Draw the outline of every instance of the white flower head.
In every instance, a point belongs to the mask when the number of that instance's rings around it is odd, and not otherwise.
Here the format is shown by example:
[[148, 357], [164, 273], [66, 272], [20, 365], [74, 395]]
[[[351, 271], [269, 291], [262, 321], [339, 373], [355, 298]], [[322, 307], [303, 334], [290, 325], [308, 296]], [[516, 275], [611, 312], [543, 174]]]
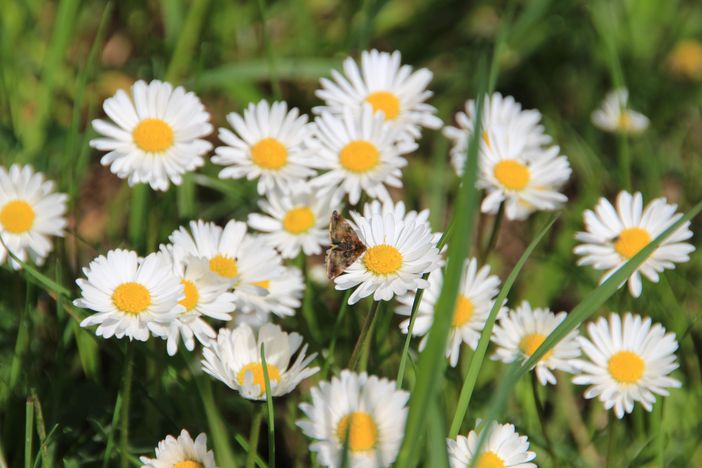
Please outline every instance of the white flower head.
[[467, 468], [474, 462], [476, 467], [532, 468], [536, 468], [536, 464], [530, 462], [536, 458], [536, 453], [529, 451], [529, 444], [527, 436], [522, 436], [517, 433], [513, 424], [500, 424], [493, 422], [490, 427], [484, 443], [480, 448], [480, 452], [476, 453], [481, 431], [471, 430], [467, 437], [459, 435], [456, 440], [447, 440], [451, 468]]
[[92, 122], [93, 127], [102, 137], [91, 140], [90, 145], [101, 151], [109, 151], [101, 160], [101, 164], [108, 167], [119, 177], [128, 180], [130, 186], [140, 183], [147, 183], [155, 190], [167, 190], [171, 181], [175, 186], [181, 183], [183, 174], [190, 172], [204, 164], [203, 155], [212, 149], [212, 144], [203, 139], [213, 131], [209, 122], [210, 116], [196, 95], [179, 86], [174, 89], [171, 84], [155, 80], [148, 83], [140, 80], [133, 84], [130, 96], [121, 89], [112, 97], [105, 100], [103, 109], [112, 122], [97, 119]]
[[215, 149], [216, 155], [212, 157], [212, 162], [226, 167], [219, 172], [219, 178], [258, 180], [257, 188], [259, 194], [269, 193], [276, 188], [285, 192], [304, 183], [307, 178], [316, 173], [310, 166], [311, 160], [309, 151], [303, 144], [308, 134], [307, 115], [301, 115], [296, 107], [289, 110], [286, 102], [275, 102], [271, 104], [264, 100], [256, 104], [249, 104], [242, 116], [236, 113], [227, 114], [227, 120], [236, 133], [224, 128], [219, 128], [219, 138], [225, 144]]
[[418, 140], [421, 136], [421, 127], [436, 129], [442, 126], [441, 120], [435, 116], [436, 108], [424, 102], [434, 94], [426, 88], [432, 78], [432, 72], [425, 68], [414, 71], [410, 65], [401, 65], [400, 51], [389, 53], [372, 50], [362, 52], [360, 71], [356, 62], [350, 57], [344, 60], [343, 67], [345, 76], [335, 70], [331, 70], [333, 81], [326, 78], [320, 80], [322, 89], [316, 91], [316, 95], [327, 105], [314, 108], [314, 113], [330, 112], [339, 115], [348, 110], [358, 113], [366, 102], [371, 105], [374, 112], [380, 114], [398, 130], [398, 136], [404, 139]]
[[[471, 349], [476, 350], [480, 336], [499, 291], [500, 280], [496, 275], [490, 275], [490, 267], [486, 265], [478, 269], [477, 259], [471, 258], [465, 262], [464, 269], [447, 343], [446, 354], [451, 366], [455, 367], [458, 362], [461, 347], [465, 342]], [[417, 313], [412, 335], [423, 336], [418, 349], [423, 350], [435, 315], [435, 307], [439, 297], [443, 283], [443, 274], [441, 269], [436, 269], [430, 274], [428, 279], [429, 285], [423, 294]], [[398, 298], [400, 304], [394, 311], [400, 315], [409, 317], [416, 294], [414, 291]], [[407, 334], [410, 320], [409, 318], [399, 324], [403, 333]], [[498, 313], [498, 318], [504, 314], [506, 309], [502, 307]]]
[[580, 344], [587, 359], [580, 359], [572, 361], [577, 373], [572, 382], [581, 385], [589, 385], [583, 396], [588, 399], [598, 397], [607, 410], [614, 408], [617, 417], [622, 418], [625, 413], [632, 413], [635, 402], [639, 402], [647, 411], [651, 411], [657, 395], [669, 396], [668, 388], [679, 388], [682, 384], [668, 375], [679, 366], [674, 353], [679, 348], [674, 333], [669, 333], [659, 324], [652, 324], [652, 319], [626, 313], [623, 320], [620, 315], [612, 313], [608, 320], [602, 317], [587, 326], [589, 338], [579, 337]]
[[[546, 338], [568, 315], [564, 312], [556, 314], [545, 308], [533, 308], [525, 301], [514, 310], [511, 310], [497, 322], [493, 330], [492, 340], [498, 347], [492, 359], [508, 363], [526, 360], [536, 351]], [[578, 331], [574, 330], [569, 333], [543, 356], [535, 366], [536, 375], [541, 385], [556, 384], [556, 379], [552, 371], [557, 370], [572, 372], [571, 360], [580, 356], [580, 349], [577, 339]]]
[[[584, 217], [586, 232], [577, 232], [576, 239], [583, 243], [575, 247], [574, 252], [582, 257], [578, 260], [578, 265], [591, 265], [597, 270], [607, 270], [599, 282], [604, 281], [626, 262], [664, 231], [682, 217], [681, 213], [676, 213], [677, 205], [667, 203], [664, 198], [653, 199], [644, 209], [642, 195], [638, 192], [631, 194], [623, 190], [617, 195], [616, 208], [604, 198], [600, 199], [594, 210], [585, 210]], [[673, 269], [676, 263], [689, 262], [689, 256], [696, 248], [685, 241], [692, 238], [689, 221], [682, 225], [665, 240], [661, 244], [638, 268], [628, 279], [628, 287], [632, 297], [639, 297], [642, 290], [641, 274], [654, 283], [658, 282], [660, 273], [667, 269]]]
[[647, 129], [649, 125], [649, 119], [644, 115], [628, 108], [628, 96], [629, 94], [627, 89], [618, 89], [608, 93], [600, 108], [594, 111], [591, 118], [594, 125], [604, 131], [631, 134], [637, 134], [641, 133]]
[[403, 439], [409, 393], [405, 391], [396, 389], [395, 381], [343, 370], [339, 377], [333, 377], [330, 382], [322, 382], [311, 390], [312, 403], [300, 403], [301, 412], [305, 413], [306, 419], [298, 420], [297, 424], [307, 436], [314, 440], [309, 449], [318, 454], [318, 461], [322, 466], [340, 467], [342, 463], [344, 446], [348, 447], [348, 466], [352, 468], [389, 466], [394, 462]]
[[303, 275], [299, 267], [285, 267], [276, 275], [264, 280], [253, 283], [260, 291], [239, 290], [235, 292], [238, 306], [235, 320], [239, 323], [247, 323], [260, 326], [270, 319], [270, 314], [280, 317], [291, 317], [300, 306], [305, 286]]
[[201, 433], [193, 440], [187, 430], [183, 429], [177, 439], [169, 434], [164, 440], [160, 441], [155, 451], [156, 458], [151, 458], [144, 456], [140, 457], [141, 468], [216, 468], [215, 460], [213, 451], [207, 449], [207, 434]]
[[361, 193], [365, 192], [369, 197], [387, 201], [391, 200], [387, 187], [402, 187], [401, 170], [407, 163], [403, 155], [415, 150], [417, 146], [414, 142], [396, 143], [397, 131], [383, 119], [382, 114], [374, 114], [371, 106], [367, 103], [356, 115], [347, 109], [340, 116], [325, 112], [315, 120], [312, 137], [308, 139], [308, 144], [316, 154], [316, 166], [326, 172], [310, 181], [310, 186], [322, 195], [333, 194], [333, 204], [337, 204], [344, 195], [348, 193], [349, 201], [354, 206], [360, 199]]
[[[316, 356], [316, 352], [305, 357], [307, 345], [302, 346], [302, 337], [296, 333], [284, 333], [278, 325], [268, 324], [261, 327], [256, 336], [248, 325], [242, 324], [233, 330], [220, 329], [216, 341], [212, 340], [204, 349], [202, 364], [204, 371], [240, 393], [245, 398], [255, 400], [266, 400], [264, 371], [261, 359], [261, 348], [263, 344], [267, 368], [272, 397], [282, 396], [290, 392], [303, 380], [319, 371], [319, 367], [306, 367]], [[291, 363], [293, 355], [297, 352], [296, 360]]]
[[96, 334], [107, 339], [113, 336], [120, 338], [126, 336], [131, 340], [147, 341], [151, 332], [158, 336], [163, 336], [163, 329], [180, 313], [186, 309], [178, 302], [185, 299], [184, 289], [178, 277], [173, 273], [169, 258], [162, 252], [153, 253], [144, 258], [139, 258], [135, 252], [117, 249], [107, 252], [106, 256], [98, 256], [83, 271], [86, 279], [77, 279], [76, 283], [81, 288], [81, 297], [74, 301], [74, 306], [96, 311], [81, 322], [81, 328], [97, 325]]
[[54, 183], [44, 179], [43, 173], [35, 172], [30, 165], [22, 166], [13, 164], [8, 171], [0, 165], [0, 236], [5, 245], [0, 242], [0, 264], [8, 261], [11, 267], [17, 271], [22, 266], [9, 256], [7, 249], [24, 263], [31, 259], [36, 265], [42, 265], [53, 247], [50, 236], [62, 237], [66, 222], [65, 218], [67, 195], [54, 191]]

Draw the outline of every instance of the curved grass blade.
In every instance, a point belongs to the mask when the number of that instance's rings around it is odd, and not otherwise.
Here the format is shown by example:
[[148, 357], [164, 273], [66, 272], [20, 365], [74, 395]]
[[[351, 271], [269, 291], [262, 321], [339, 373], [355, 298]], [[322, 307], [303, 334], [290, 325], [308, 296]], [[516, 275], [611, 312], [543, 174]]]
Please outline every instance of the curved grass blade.
[[0, 243], [6, 250], [9, 256], [16, 262], [21, 265], [27, 279], [42, 287], [48, 291], [70, 298], [70, 291], [39, 271], [31, 265], [18, 258], [8, 247], [0, 234]]

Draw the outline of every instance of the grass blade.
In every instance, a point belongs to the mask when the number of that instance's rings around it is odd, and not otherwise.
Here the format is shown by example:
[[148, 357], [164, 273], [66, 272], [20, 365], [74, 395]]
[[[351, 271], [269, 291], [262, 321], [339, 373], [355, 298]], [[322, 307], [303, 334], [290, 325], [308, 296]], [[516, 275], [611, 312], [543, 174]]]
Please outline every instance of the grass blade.
[[274, 468], [275, 466], [275, 423], [274, 412], [269, 375], [265, 355], [265, 351], [264, 344], [261, 344], [261, 358], [265, 385], [268, 420], [268, 446], [269, 454], [268, 463], [269, 467]]
[[32, 468], [33, 464], [33, 459], [32, 455], [33, 451], [33, 436], [34, 430], [33, 426], [34, 422], [34, 404], [32, 398], [28, 397], [26, 401], [25, 410], [25, 424], [24, 457], [24, 464], [25, 468]]

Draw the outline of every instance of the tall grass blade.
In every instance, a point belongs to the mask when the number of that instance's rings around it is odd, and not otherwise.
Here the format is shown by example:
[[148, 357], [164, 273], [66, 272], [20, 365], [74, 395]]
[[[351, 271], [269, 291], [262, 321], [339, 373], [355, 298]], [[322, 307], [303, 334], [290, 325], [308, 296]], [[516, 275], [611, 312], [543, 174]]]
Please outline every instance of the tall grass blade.
[[269, 467], [274, 468], [275, 466], [275, 425], [274, 410], [268, 368], [265, 356], [265, 351], [264, 344], [261, 344], [261, 359], [264, 379], [266, 396], [266, 400], [268, 419], [268, 449], [269, 453], [268, 462]]
[[28, 396], [25, 406], [25, 427], [24, 450], [24, 464], [25, 468], [32, 468], [33, 464], [33, 455], [34, 413], [34, 404], [32, 398]]

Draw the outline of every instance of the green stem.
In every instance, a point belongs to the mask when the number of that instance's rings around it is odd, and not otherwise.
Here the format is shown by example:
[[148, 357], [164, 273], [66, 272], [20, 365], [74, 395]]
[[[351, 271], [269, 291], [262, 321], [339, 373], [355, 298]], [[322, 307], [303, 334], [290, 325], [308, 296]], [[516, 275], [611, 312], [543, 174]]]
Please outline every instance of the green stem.
[[37, 430], [40, 445], [39, 449], [43, 467], [47, 468], [51, 466], [48, 449], [46, 429], [42, 406], [35, 389], [32, 389], [31, 394], [35, 409]]
[[28, 397], [26, 401], [25, 412], [25, 430], [24, 463], [25, 468], [32, 468], [33, 464], [32, 456], [33, 452], [33, 436], [34, 430], [33, 426], [34, 422], [34, 406], [32, 398]]
[[266, 403], [268, 419], [268, 455], [269, 468], [275, 468], [275, 422], [274, 411], [268, 366], [266, 361], [264, 344], [261, 344], [261, 352], [260, 350], [264, 379], [266, 398]]
[[121, 422], [120, 441], [121, 468], [129, 468], [129, 457], [128, 453], [129, 447], [129, 414], [132, 385], [134, 361], [134, 345], [130, 341], [127, 345], [123, 378], [122, 392], [122, 402], [120, 422]]
[[267, 57], [270, 72], [271, 82], [273, 92], [275, 100], [280, 100], [282, 97], [280, 82], [276, 67], [275, 57], [268, 32], [266, 8], [265, 0], [257, 0], [262, 29], [263, 41]]
[[480, 262], [484, 263], [488, 257], [490, 253], [494, 248], [496, 244], [500, 229], [504, 216], [505, 203], [503, 201], [499, 206], [498, 211], [494, 218], [492, 227], [490, 235], [488, 242], [485, 247], [480, 256]]
[[617, 134], [619, 164], [620, 180], [624, 190], [631, 191], [631, 166], [628, 135], [622, 133]]
[[344, 294], [335, 325], [332, 337], [322, 369], [321, 374], [321, 380], [326, 380], [330, 367], [334, 360], [334, 353], [339, 332], [348, 307], [348, 299], [353, 291], [349, 288]]
[[613, 461], [614, 460], [615, 444], [616, 437], [615, 430], [615, 423], [614, 410], [610, 409], [608, 412], [608, 422], [607, 426], [608, 436], [608, 444], [606, 457], [605, 464], [605, 468], [610, 468], [616, 466]]
[[104, 451], [103, 459], [102, 468], [107, 468], [111, 457], [112, 449], [113, 451], [115, 429], [119, 416], [121, 412], [122, 400], [122, 395], [123, 394], [119, 393], [116, 400], [115, 405], [113, 409], [113, 414], [108, 435], [105, 452]]
[[304, 252], [301, 252], [296, 260], [303, 275], [305, 286], [303, 293], [302, 306], [302, 313], [308, 328], [310, 334], [317, 344], [322, 340], [322, 334], [315, 313], [312, 301], [313, 298], [311, 292], [313, 291], [311, 282], [308, 275], [306, 259]]
[[379, 301], [378, 300], [379, 304], [376, 311], [373, 315], [368, 332], [367, 337], [364, 342], [361, 349], [361, 354], [359, 368], [360, 371], [364, 372], [367, 370], [367, 366], [369, 357], [371, 344], [373, 340], [374, 332], [378, 317], [382, 315], [387, 305], [387, 301]]
[[205, 18], [210, 0], [194, 0], [187, 14], [183, 27], [180, 32], [172, 57], [167, 69], [165, 76], [166, 81], [172, 82], [178, 82], [186, 72], [189, 64], [192, 60], [195, 48], [199, 43], [200, 30], [205, 21]]
[[255, 463], [260, 432], [261, 425], [266, 409], [265, 405], [262, 405], [260, 409], [256, 413], [252, 421], [249, 438], [249, 450], [246, 461], [246, 468], [253, 468]]
[[557, 458], [553, 449], [553, 445], [548, 434], [544, 408], [542, 403], [538, 394], [538, 380], [535, 369], [531, 373], [531, 385], [534, 401], [539, 421], [546, 444], [546, 449], [553, 461], [555, 466], [560, 466]]
[[655, 441], [655, 445], [656, 461], [655, 465], [661, 468], [664, 468], [664, 448], [665, 450], [663, 427], [663, 398], [659, 398], [654, 405], [652, 417], [653, 423], [653, 429]]
[[147, 221], [149, 192], [150, 188], [147, 184], [137, 184], [132, 189], [132, 199], [130, 207], [129, 220], [129, 227], [128, 232], [131, 245], [133, 249], [141, 250], [146, 245], [146, 241], [145, 237]]
[[359, 336], [355, 345], [347, 367], [352, 370], [355, 369], [358, 364], [361, 350], [367, 340], [373, 319], [376, 314], [379, 302], [374, 300], [367, 315], [364, 320]]

